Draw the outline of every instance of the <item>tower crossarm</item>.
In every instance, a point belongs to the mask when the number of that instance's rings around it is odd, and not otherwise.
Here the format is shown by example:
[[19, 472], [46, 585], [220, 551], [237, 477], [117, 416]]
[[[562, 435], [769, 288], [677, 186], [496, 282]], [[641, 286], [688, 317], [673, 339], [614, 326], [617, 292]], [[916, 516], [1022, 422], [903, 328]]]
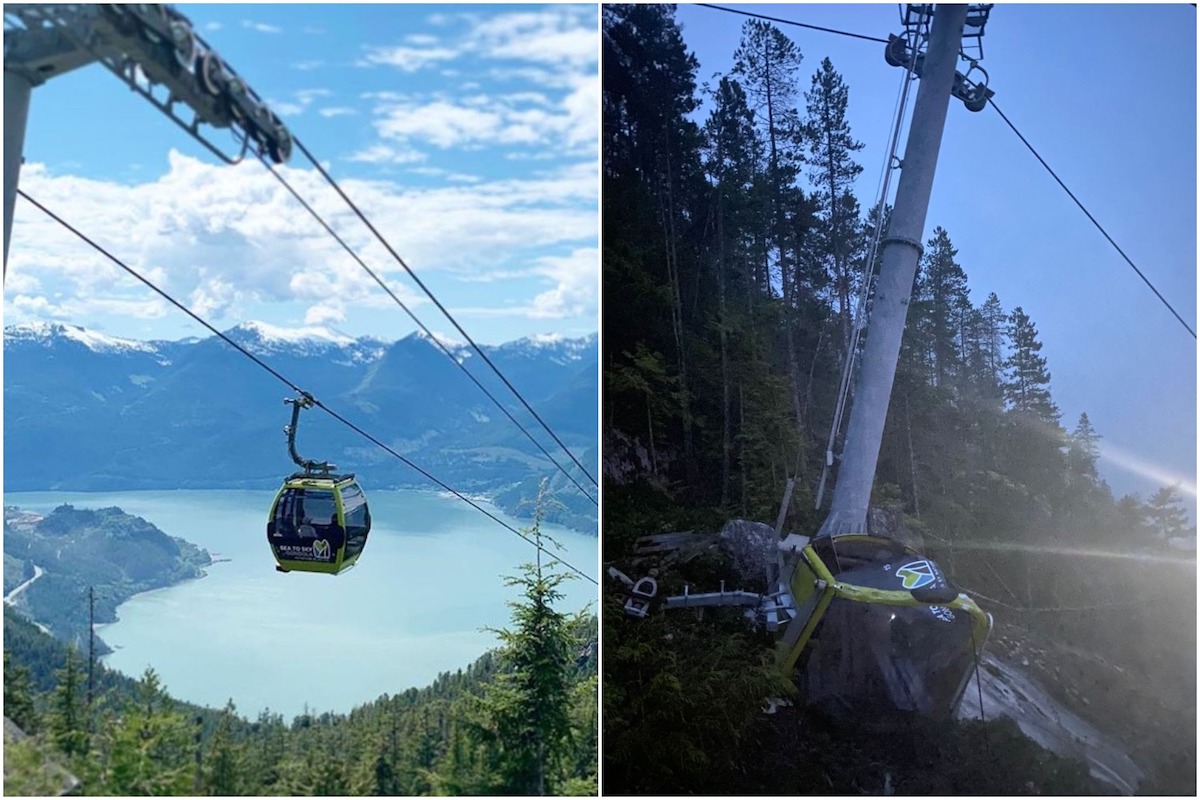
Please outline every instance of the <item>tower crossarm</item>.
[[[124, 5], [116, 4], [9, 4], [5, 6], [5, 71], [20, 74], [35, 87], [52, 77], [97, 60], [228, 164], [241, 160], [251, 145], [278, 164], [289, 159], [292, 149], [292, 136], [278, 116], [196, 31], [190, 20], [171, 5], [155, 4]], [[214, 129], [232, 128], [242, 135], [241, 152], [230, 154], [213, 144], [203, 126]]]

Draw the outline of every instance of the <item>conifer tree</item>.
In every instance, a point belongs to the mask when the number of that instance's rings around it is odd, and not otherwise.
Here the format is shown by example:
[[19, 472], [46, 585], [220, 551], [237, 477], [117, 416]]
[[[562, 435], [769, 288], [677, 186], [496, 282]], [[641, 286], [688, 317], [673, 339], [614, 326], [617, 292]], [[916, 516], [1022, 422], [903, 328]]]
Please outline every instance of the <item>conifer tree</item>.
[[[481, 703], [490, 729], [494, 768], [502, 793], [536, 795], [555, 793], [559, 769], [571, 745], [570, 670], [573, 664], [571, 618], [553, 607], [563, 596], [558, 588], [567, 575], [550, 571], [556, 562], [542, 563], [546, 557], [539, 549], [534, 563], [526, 564], [522, 576], [507, 579], [508, 585], [522, 587], [524, 600], [511, 603], [515, 628], [498, 631], [503, 645], [502, 658], [507, 667], [488, 688]], [[549, 539], [540, 530], [549, 500], [543, 481], [536, 503], [533, 523], [526, 533], [540, 545]]]
[[152, 668], [147, 668], [137, 686], [136, 695], [128, 703], [112, 729], [106, 788], [109, 793], [120, 795], [175, 795], [188, 794], [194, 791], [192, 757], [192, 730], [185, 716], [173, 709], [173, 702], [163, 691], [160, 679]]
[[1004, 361], [1004, 351], [1007, 332], [1007, 316], [1004, 312], [998, 296], [992, 291], [980, 309], [982, 321], [982, 339], [988, 365], [992, 374], [992, 379], [996, 386], [1001, 386]]
[[1099, 479], [1095, 463], [1099, 456], [1099, 448], [1098, 443], [1101, 438], [1092, 425], [1086, 413], [1081, 413], [1077, 424], [1070, 437], [1068, 453], [1068, 465], [1074, 475], [1093, 482]]
[[798, 356], [790, 311], [798, 301], [794, 291], [800, 230], [804, 228], [809, 209], [801, 191], [795, 185], [803, 159], [803, 127], [796, 109], [797, 75], [803, 57], [798, 47], [774, 25], [764, 20], [752, 19], [744, 22], [739, 46], [734, 55], [735, 63], [733, 74], [741, 79], [756, 114], [762, 137], [766, 144], [768, 189], [773, 211], [770, 238], [775, 249], [784, 309], [783, 326], [793, 412], [797, 428], [803, 425], [803, 419]]
[[206, 794], [212, 796], [236, 796], [244, 793], [243, 767], [244, 759], [242, 752], [233, 738], [232, 728], [236, 713], [234, 702], [230, 699], [222, 711], [219, 721], [208, 746], [203, 765], [203, 784]]
[[29, 672], [24, 666], [11, 662], [9, 652], [6, 648], [3, 653], [3, 704], [4, 714], [26, 733], [37, 733], [39, 725], [39, 718], [34, 705], [34, 691]]
[[1156, 537], [1161, 540], [1189, 535], [1194, 535], [1194, 530], [1187, 527], [1187, 513], [1177, 495], [1177, 485], [1162, 487], [1151, 496], [1144, 509], [1151, 530]]
[[778, 258], [784, 304], [792, 302], [791, 290], [793, 265], [788, 262], [789, 249], [793, 244], [787, 234], [785, 199], [786, 190], [795, 184], [803, 158], [802, 147], [803, 127], [796, 109], [798, 71], [803, 57], [798, 47], [772, 23], [753, 18], [743, 24], [741, 41], [734, 55], [735, 63], [733, 74], [740, 79], [754, 111], [761, 135], [766, 144], [767, 172], [774, 222], [773, 238]]
[[1045, 422], [1057, 425], [1059, 413], [1051, 397], [1049, 389], [1050, 376], [1045, 358], [1040, 355], [1042, 347], [1036, 327], [1027, 314], [1018, 305], [1010, 316], [1009, 331], [1012, 351], [1005, 364], [1009, 372], [1008, 379], [1004, 386], [1005, 396], [1013, 410]]
[[56, 671], [57, 685], [51, 697], [49, 717], [49, 732], [60, 750], [69, 755], [78, 755], [86, 752], [88, 745], [83, 698], [81, 694], [82, 673], [79, 657], [74, 647], [69, 647], [63, 669]]
[[813, 78], [810, 91], [806, 92], [809, 177], [816, 191], [820, 222], [814, 231], [810, 248], [821, 252], [829, 262], [842, 332], [841, 349], [844, 353], [850, 342], [853, 300], [858, 288], [863, 242], [859, 220], [859, 206], [852, 190], [854, 181], [863, 170], [852, 156], [865, 145], [853, 138], [846, 116], [849, 91], [843, 79], [826, 56]]
[[958, 319], [963, 308], [970, 308], [967, 292], [967, 276], [955, 259], [957, 251], [953, 246], [946, 230], [939, 225], [928, 242], [918, 283], [918, 295], [923, 306], [917, 325], [922, 328], [928, 352], [932, 383], [938, 386], [946, 386], [950, 377], [956, 373], [960, 365], [958, 357], [959, 324]]

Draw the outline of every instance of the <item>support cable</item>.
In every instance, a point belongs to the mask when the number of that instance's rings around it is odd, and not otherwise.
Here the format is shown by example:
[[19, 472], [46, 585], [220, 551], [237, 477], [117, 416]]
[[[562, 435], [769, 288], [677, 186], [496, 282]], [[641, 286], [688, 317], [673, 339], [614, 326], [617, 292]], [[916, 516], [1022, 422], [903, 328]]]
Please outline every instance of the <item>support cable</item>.
[[[294, 383], [172, 297], [100, 245], [23, 191], [18, 188], [19, 195], [137, 280], [145, 285], [276, 378], [298, 394], [311, 397]], [[314, 397], [313, 403], [333, 418], [395, 457], [406, 465], [440, 487], [487, 516], [509, 531], [554, 559], [573, 572], [594, 584], [599, 584], [595, 579], [557, 555], [546, 550], [543, 546], [468, 497], [454, 489]]]
[[825, 32], [886, 44], [888, 40], [861, 34], [824, 27], [780, 18], [707, 3], [696, 3], [699, 6], [783, 24], [790, 25]]
[[337, 182], [299, 139], [295, 139], [294, 144], [304, 155], [312, 165], [342, 198], [356, 215], [451, 323], [455, 328], [468, 342], [475, 351], [570, 458], [589, 480], [598, 488], [598, 482], [519, 392], [445, 307], [345, 192]]
[[1030, 143], [1000, 109], [993, 99], [989, 98], [988, 102], [1055, 180], [1135, 272], [1194, 339], [1198, 337], [1196, 333], [1166, 299], [1146, 276], [1126, 254], [1082, 203], [1060, 178]]
[[989, 757], [992, 756], [983, 696], [980, 665], [979, 647], [976, 641], [974, 629], [973, 625], [969, 627], [974, 658], [974, 670], [977, 689], [980, 712], [980, 718], [983, 725], [983, 731], [985, 744]]
[[268, 161], [260, 154], [260, 159], [264, 165], [279, 182], [340, 245], [445, 354], [492, 402], [550, 461], [592, 504], [598, 506], [598, 502], [550, 453], [473, 374], [465, 365], [456, 358], [448, 347], [440, 340], [366, 263], [353, 249]]

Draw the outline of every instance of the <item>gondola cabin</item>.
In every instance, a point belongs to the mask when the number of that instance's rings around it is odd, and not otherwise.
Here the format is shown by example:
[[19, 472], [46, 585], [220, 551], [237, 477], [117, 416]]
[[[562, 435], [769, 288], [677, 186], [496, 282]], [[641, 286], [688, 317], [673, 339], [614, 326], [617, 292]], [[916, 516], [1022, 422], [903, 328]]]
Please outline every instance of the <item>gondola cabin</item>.
[[316, 475], [297, 472], [287, 479], [275, 497], [267, 524], [267, 537], [277, 563], [276, 569], [282, 572], [315, 572], [336, 575], [352, 567], [363, 551], [370, 530], [371, 520], [365, 495], [352, 475]]

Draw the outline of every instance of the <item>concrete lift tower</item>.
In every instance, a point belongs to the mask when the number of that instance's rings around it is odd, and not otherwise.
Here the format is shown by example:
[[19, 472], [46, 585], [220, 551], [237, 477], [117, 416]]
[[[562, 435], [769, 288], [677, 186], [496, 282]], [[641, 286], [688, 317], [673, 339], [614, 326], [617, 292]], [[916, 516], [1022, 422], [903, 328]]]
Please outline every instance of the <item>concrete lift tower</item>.
[[[197, 32], [189, 19], [169, 5], [155, 4], [4, 4], [4, 191], [4, 267], [5, 273], [32, 89], [52, 78], [97, 61], [228, 164], [240, 162], [253, 144], [256, 155], [265, 155], [277, 164], [287, 161], [292, 151], [292, 136], [284, 124]], [[212, 143], [201, 126], [231, 129], [242, 138], [240, 151], [230, 156]], [[188, 120], [180, 111], [190, 112]]]

